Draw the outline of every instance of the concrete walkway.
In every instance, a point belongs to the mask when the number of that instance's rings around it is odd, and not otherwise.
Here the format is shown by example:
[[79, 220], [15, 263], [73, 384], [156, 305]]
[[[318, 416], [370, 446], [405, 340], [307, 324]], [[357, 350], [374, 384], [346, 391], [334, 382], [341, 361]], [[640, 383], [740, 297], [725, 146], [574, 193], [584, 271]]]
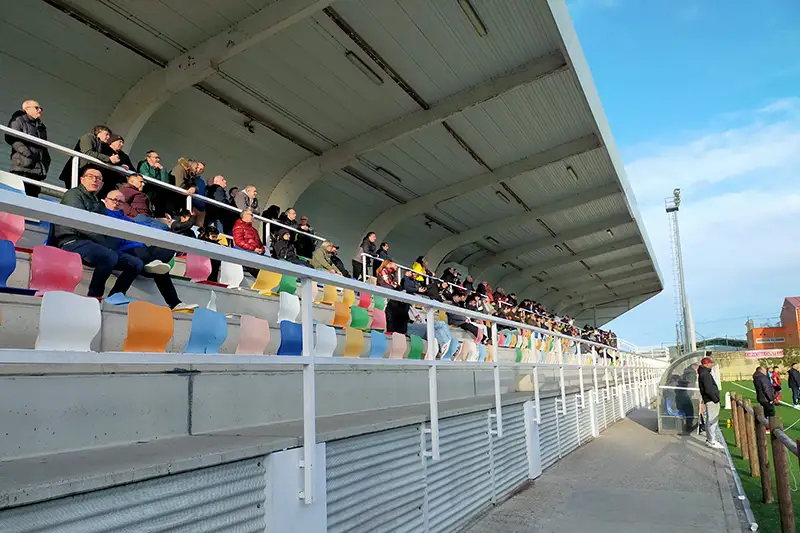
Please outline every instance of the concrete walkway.
[[724, 451], [713, 451], [705, 447], [704, 442], [696, 437], [670, 437], [656, 434], [656, 414], [648, 409], [631, 412], [629, 419], [619, 422], [603, 433], [600, 437], [551, 467], [527, 489], [493, 510], [468, 529], [468, 533], [720, 533], [741, 533], [740, 521], [731, 491], [732, 481]]

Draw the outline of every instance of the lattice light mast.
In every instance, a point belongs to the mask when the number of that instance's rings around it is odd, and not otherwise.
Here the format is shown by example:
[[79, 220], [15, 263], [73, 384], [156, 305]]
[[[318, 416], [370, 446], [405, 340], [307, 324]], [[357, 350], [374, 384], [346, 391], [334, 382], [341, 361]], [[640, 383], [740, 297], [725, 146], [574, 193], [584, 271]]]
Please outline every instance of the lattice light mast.
[[665, 200], [666, 211], [670, 227], [670, 235], [672, 251], [672, 262], [673, 284], [675, 288], [674, 297], [674, 302], [676, 310], [676, 327], [677, 345], [681, 353], [687, 353], [696, 350], [696, 342], [694, 332], [694, 326], [688, 299], [686, 292], [678, 217], [679, 208], [681, 202], [680, 189], [675, 188], [673, 192], [673, 196]]

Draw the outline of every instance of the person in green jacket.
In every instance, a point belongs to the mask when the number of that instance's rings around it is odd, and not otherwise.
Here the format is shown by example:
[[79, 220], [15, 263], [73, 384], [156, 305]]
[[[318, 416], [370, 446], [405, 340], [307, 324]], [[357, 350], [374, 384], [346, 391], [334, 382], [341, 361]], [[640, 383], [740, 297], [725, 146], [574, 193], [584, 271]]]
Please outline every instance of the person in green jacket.
[[313, 254], [311, 264], [314, 269], [325, 270], [331, 273], [337, 274], [341, 274], [341, 271], [332, 263], [331, 256], [335, 250], [335, 246], [329, 241], [325, 241]]
[[[160, 161], [160, 155], [156, 152], [151, 150], [146, 153], [146, 159], [141, 161], [138, 166], [138, 172], [144, 176], [161, 181], [161, 182], [174, 185], [171, 180], [169, 172], [163, 167]], [[165, 207], [164, 203], [167, 191], [156, 185], [150, 184], [145, 186], [144, 191], [153, 203], [157, 217], [163, 217], [165, 212]]]

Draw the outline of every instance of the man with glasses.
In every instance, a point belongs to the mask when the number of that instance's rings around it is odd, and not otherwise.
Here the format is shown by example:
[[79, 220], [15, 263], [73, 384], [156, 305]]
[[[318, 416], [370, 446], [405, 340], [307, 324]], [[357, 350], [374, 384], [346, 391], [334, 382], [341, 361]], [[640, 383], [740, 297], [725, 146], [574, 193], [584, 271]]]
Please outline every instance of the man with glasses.
[[[162, 166], [160, 155], [155, 151], [151, 150], [146, 153], [145, 159], [139, 162], [137, 171], [142, 175], [169, 184], [173, 184], [170, 178], [169, 172]], [[165, 211], [164, 203], [167, 191], [157, 185], [150, 184], [146, 188], [145, 192], [149, 197], [153, 203], [156, 216], [161, 217], [164, 215]]]
[[[10, 172], [21, 176], [39, 181], [45, 180], [51, 161], [49, 153], [47, 148], [33, 142], [11, 135], [7, 134], [4, 139], [11, 147], [11, 163]], [[41, 119], [43, 109], [36, 100], [26, 100], [22, 105], [22, 109], [15, 112], [8, 123], [9, 128], [43, 140], [47, 140], [47, 130]], [[30, 196], [37, 197], [41, 191], [40, 187], [24, 182], [25, 193]]]

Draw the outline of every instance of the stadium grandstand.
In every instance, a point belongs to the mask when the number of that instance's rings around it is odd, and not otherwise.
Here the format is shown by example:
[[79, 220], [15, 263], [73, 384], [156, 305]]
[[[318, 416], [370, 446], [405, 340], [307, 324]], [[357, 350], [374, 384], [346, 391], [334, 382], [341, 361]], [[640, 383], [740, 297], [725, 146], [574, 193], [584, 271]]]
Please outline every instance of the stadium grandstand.
[[[653, 396], [666, 361], [622, 341], [604, 325], [663, 290], [663, 282], [564, 1], [236, 0], [217, 2], [31, 0], [0, 20], [0, 66], [6, 75], [0, 97], [8, 121], [2, 130], [10, 156], [0, 167], [0, 386], [6, 435], [0, 449], [0, 531], [84, 531], [101, 513], [103, 531], [448, 531], [457, 530]], [[463, 506], [449, 507], [434, 488], [458, 483], [465, 452], [474, 463], [473, 486], [461, 485]]]

